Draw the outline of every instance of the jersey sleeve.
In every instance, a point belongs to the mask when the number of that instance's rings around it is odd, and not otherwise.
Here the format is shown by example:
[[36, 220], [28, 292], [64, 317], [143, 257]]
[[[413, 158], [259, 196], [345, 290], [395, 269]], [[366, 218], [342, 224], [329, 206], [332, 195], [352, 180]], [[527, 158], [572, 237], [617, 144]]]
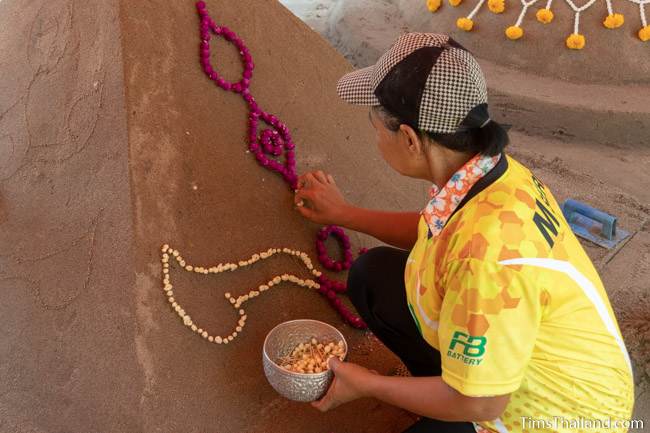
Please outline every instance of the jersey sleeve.
[[445, 293], [441, 308], [438, 334], [440, 346], [443, 381], [466, 396], [491, 396], [508, 394], [519, 388], [525, 370], [531, 358], [541, 320], [542, 291], [526, 279], [518, 266], [507, 266], [475, 259], [465, 259], [450, 263], [444, 278]]

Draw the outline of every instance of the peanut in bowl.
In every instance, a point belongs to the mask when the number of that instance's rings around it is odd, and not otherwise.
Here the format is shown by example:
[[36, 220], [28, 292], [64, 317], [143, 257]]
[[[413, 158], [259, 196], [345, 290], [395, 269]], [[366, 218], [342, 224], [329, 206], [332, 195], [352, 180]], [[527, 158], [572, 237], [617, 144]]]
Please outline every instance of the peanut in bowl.
[[[333, 379], [333, 373], [326, 367], [327, 357], [336, 356], [343, 360], [347, 355], [348, 347], [344, 337], [337, 329], [326, 323], [309, 319], [302, 319], [285, 322], [278, 325], [267, 334], [263, 347], [263, 359], [264, 371], [268, 381], [275, 390], [284, 397], [294, 401], [307, 402], [318, 400], [324, 395]], [[309, 362], [303, 368], [295, 355], [297, 349], [303, 356], [306, 345], [310, 344], [309, 348], [316, 348], [314, 357], [304, 360], [314, 360], [314, 364], [310, 369]], [[334, 343], [334, 347], [330, 346], [330, 353], [323, 353], [329, 343]], [[321, 357], [321, 362], [317, 363], [317, 356]], [[311, 347], [312, 339], [317, 342]], [[319, 348], [318, 344], [322, 344], [323, 348]], [[302, 343], [304, 349], [299, 349]], [[322, 352], [325, 356], [320, 356]]]

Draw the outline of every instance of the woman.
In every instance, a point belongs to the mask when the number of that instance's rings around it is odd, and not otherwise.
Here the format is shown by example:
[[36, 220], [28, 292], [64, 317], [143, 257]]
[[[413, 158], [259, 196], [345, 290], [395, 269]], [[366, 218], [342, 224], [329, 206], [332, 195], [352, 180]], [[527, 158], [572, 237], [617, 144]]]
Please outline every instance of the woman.
[[506, 131], [488, 116], [486, 82], [476, 61], [461, 45], [444, 35], [414, 33], [403, 35], [375, 65], [346, 75], [338, 83], [339, 96], [353, 104], [370, 106], [370, 121], [376, 130], [378, 148], [388, 164], [402, 175], [431, 181], [430, 201], [420, 213], [390, 213], [357, 208], [345, 202], [332, 176], [319, 171], [302, 175], [295, 197], [296, 209], [313, 222], [340, 225], [375, 237], [398, 248], [376, 247], [360, 257], [349, 272], [348, 284], [350, 299], [372, 332], [404, 362], [412, 377], [384, 377], [356, 364], [330, 361], [336, 378], [325, 397], [313, 406], [324, 411], [361, 397], [373, 397], [423, 416], [408, 432], [501, 432], [551, 431], [574, 432], [583, 429], [624, 432], [633, 408], [633, 381], [629, 358], [605, 290], [592, 264], [571, 231], [550, 191], [520, 163], [502, 153], [509, 140]]

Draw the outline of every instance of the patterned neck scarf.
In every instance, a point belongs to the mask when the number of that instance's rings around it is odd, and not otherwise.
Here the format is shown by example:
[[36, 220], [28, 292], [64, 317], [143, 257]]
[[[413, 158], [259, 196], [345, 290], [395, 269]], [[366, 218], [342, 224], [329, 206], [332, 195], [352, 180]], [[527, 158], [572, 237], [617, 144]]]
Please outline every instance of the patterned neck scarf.
[[495, 167], [501, 158], [501, 154], [497, 155], [493, 157], [477, 154], [453, 175], [442, 189], [433, 184], [429, 192], [430, 200], [425, 208], [421, 212], [425, 219], [428, 225], [431, 237], [437, 236], [442, 230], [451, 216], [473, 186], [479, 180]]

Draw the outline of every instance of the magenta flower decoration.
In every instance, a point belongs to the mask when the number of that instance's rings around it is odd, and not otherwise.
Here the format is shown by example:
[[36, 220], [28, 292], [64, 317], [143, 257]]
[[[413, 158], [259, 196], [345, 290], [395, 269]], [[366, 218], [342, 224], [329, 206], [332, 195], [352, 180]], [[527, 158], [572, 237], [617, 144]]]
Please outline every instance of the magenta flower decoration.
[[[321, 229], [317, 235], [316, 244], [316, 249], [318, 254], [318, 258], [321, 264], [327, 269], [334, 271], [346, 270], [350, 268], [352, 263], [351, 245], [348, 237], [340, 227], [330, 225]], [[331, 235], [337, 238], [342, 247], [344, 259], [343, 261], [335, 261], [328, 257], [324, 241]]]
[[[204, 1], [198, 1], [196, 5], [200, 20], [200, 41], [199, 46], [200, 64], [205, 74], [221, 89], [241, 95], [248, 107], [248, 138], [249, 150], [261, 166], [281, 175], [293, 192], [297, 188], [298, 178], [295, 167], [295, 146], [288, 127], [275, 116], [262, 110], [250, 92], [250, 85], [255, 65], [250, 51], [236, 33], [224, 26], [218, 26], [209, 15]], [[333, 271], [340, 271], [349, 269], [352, 263], [351, 247], [348, 237], [339, 226], [327, 226], [320, 230], [316, 242], [316, 246], [320, 263], [326, 268]], [[214, 36], [223, 38], [234, 45], [239, 52], [244, 69], [241, 80], [232, 83], [224, 78], [212, 67], [210, 42]], [[337, 294], [346, 292], [347, 288], [345, 284], [337, 281], [332, 281], [321, 275], [318, 279], [320, 286], [318, 290], [347, 323], [358, 329], [364, 329], [368, 326], [341, 302]], [[335, 261], [328, 257], [324, 242], [331, 235], [337, 238], [343, 249], [343, 261]], [[284, 155], [284, 164], [277, 159]], [[265, 124], [260, 133], [260, 122]]]
[[[224, 90], [240, 94], [249, 108], [248, 125], [248, 133], [249, 149], [260, 165], [281, 175], [292, 189], [296, 189], [298, 177], [295, 170], [295, 162], [294, 145], [288, 127], [275, 116], [261, 110], [250, 91], [250, 83], [253, 75], [254, 65], [250, 51], [236, 33], [224, 26], [218, 26], [208, 14], [205, 2], [199, 1], [196, 5], [200, 18], [200, 33], [201, 41], [199, 45], [200, 63], [205, 74], [219, 87]], [[210, 61], [211, 50], [210, 45], [213, 36], [221, 37], [235, 46], [239, 52], [244, 69], [241, 80], [235, 82], [227, 81], [214, 69]], [[281, 156], [284, 152], [284, 164], [273, 158]], [[265, 127], [260, 133], [260, 121], [265, 123]]]

